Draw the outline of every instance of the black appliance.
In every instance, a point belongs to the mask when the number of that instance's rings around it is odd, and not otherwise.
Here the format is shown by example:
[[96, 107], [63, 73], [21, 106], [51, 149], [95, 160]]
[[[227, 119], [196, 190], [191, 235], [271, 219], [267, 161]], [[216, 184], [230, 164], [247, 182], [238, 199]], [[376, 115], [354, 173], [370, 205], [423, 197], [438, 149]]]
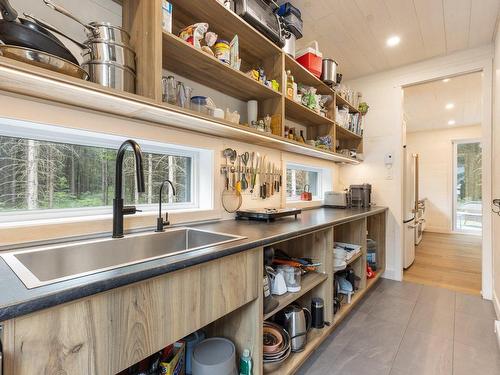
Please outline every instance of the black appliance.
[[273, 221], [276, 219], [288, 216], [294, 216], [296, 220], [299, 213], [301, 213], [301, 209], [290, 208], [282, 209], [276, 209], [272, 209], [252, 210], [240, 210], [236, 212], [236, 220], [246, 219], [251, 220], [265, 221], [268, 222]]
[[313, 328], [320, 329], [324, 328], [325, 324], [324, 317], [324, 302], [322, 298], [317, 297], [313, 297], [311, 301], [311, 309], [312, 323], [311, 325]]
[[264, 0], [235, 0], [235, 12], [269, 39], [280, 47], [282, 48], [285, 44], [285, 37], [280, 18], [277, 14], [274, 13], [274, 5], [271, 4]]

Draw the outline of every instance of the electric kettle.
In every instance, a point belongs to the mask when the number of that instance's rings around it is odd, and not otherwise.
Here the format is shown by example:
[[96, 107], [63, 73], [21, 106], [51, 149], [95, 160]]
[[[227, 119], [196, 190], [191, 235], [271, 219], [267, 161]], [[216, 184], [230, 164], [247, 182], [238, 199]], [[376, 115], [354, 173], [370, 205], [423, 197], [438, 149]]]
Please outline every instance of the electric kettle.
[[299, 352], [303, 350], [307, 342], [307, 334], [311, 326], [311, 314], [308, 309], [295, 304], [291, 304], [283, 310], [284, 316], [284, 325], [291, 339], [291, 352]]

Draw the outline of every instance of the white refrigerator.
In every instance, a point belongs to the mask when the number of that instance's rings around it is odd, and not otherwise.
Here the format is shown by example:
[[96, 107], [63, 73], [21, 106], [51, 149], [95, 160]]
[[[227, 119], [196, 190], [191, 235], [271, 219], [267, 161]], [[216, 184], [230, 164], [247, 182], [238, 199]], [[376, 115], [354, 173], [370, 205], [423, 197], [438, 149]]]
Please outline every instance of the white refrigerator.
[[405, 162], [404, 166], [403, 215], [404, 254], [404, 269], [409, 268], [413, 263], [415, 259], [415, 241], [416, 219], [416, 210], [418, 206], [418, 155], [409, 153], [405, 145], [404, 152], [404, 158]]

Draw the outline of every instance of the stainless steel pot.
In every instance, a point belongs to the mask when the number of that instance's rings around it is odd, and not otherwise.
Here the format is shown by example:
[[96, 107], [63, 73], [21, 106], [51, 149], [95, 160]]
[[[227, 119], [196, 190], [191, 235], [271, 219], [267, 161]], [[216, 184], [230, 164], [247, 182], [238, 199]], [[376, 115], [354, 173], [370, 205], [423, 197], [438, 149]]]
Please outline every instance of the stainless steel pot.
[[89, 47], [89, 49], [83, 51], [82, 55], [84, 59], [84, 63], [89, 61], [100, 62], [114, 62], [126, 67], [135, 72], [136, 70], [135, 53], [131, 48], [126, 45], [117, 43], [108, 42], [101, 39], [92, 39], [83, 43]]
[[125, 44], [130, 44], [130, 36], [128, 32], [123, 28], [118, 26], [114, 26], [107, 22], [91, 22], [89, 25], [93, 27], [91, 35], [95, 38], [101, 39], [106, 41]]
[[52, 9], [68, 17], [81, 24], [87, 31], [87, 35], [89, 39], [94, 38], [98, 38], [106, 41], [127, 44], [130, 42], [130, 35], [121, 27], [113, 25], [107, 22], [94, 22], [86, 23], [76, 16], [71, 13], [63, 7], [54, 3], [52, 0], [43, 0], [46, 5]]
[[50, 70], [56, 72], [85, 80], [86, 80], [90, 77], [87, 72], [79, 66], [61, 58], [44, 52], [22, 47], [0, 44], [0, 55], [15, 60]]
[[330, 85], [332, 85], [336, 84], [337, 80], [337, 70], [338, 64], [335, 60], [327, 58], [325, 58], [322, 62], [322, 71], [321, 80], [326, 83]]
[[113, 88], [132, 93], [135, 93], [135, 81], [136, 75], [132, 70], [119, 64], [111, 62], [88, 61], [81, 66], [88, 72], [91, 81], [107, 87]]

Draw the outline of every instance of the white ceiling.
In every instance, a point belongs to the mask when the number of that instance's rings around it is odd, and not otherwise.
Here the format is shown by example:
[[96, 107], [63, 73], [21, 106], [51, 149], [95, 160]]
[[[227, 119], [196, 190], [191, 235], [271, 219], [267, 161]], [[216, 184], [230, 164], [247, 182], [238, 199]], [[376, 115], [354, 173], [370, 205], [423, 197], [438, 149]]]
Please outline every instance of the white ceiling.
[[[451, 77], [447, 83], [440, 80], [408, 87], [404, 89], [404, 110], [407, 127], [407, 132], [411, 132], [442, 129], [481, 124], [481, 99], [482, 73], [474, 73], [457, 77]], [[450, 109], [446, 109], [446, 105], [450, 103], [454, 104], [454, 108]], [[448, 125], [449, 120], [455, 120], [455, 125]]]
[[[302, 47], [313, 40], [317, 40], [325, 57], [335, 58], [339, 63], [341, 72], [349, 79], [393, 68], [437, 56], [490, 43], [493, 37], [500, 4], [500, 0], [291, 0], [293, 4], [300, 8], [304, 22], [304, 38], [296, 42], [298, 47]], [[400, 46], [393, 48], [386, 47], [386, 38], [393, 35], [401, 36]]]

